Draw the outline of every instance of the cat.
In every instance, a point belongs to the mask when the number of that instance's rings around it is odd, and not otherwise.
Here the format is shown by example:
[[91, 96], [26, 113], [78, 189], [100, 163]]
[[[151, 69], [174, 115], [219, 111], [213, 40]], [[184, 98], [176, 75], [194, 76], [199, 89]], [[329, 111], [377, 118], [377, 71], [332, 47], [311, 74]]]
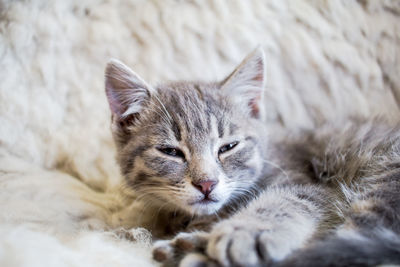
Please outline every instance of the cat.
[[266, 76], [265, 56], [262, 48], [257, 48], [223, 81], [214, 83], [192, 82], [175, 82], [152, 87], [121, 62], [112, 59], [106, 69], [106, 93], [112, 113], [112, 131], [118, 153], [118, 160], [127, 185], [147, 206], [151, 213], [162, 213], [151, 232], [157, 237], [165, 239], [154, 242], [153, 257], [165, 265], [196, 266], [366, 266], [382, 264], [400, 264], [400, 126], [381, 119], [366, 119], [350, 118], [345, 121], [320, 125], [314, 129], [291, 132], [267, 122], [263, 101]]

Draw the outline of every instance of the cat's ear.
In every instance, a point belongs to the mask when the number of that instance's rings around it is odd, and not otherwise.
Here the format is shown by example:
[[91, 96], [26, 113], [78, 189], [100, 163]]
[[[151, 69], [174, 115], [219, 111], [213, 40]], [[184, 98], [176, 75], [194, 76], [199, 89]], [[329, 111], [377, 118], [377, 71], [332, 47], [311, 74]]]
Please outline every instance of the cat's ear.
[[233, 103], [242, 107], [249, 113], [249, 115], [255, 118], [259, 118], [263, 117], [263, 97], [266, 80], [266, 74], [265, 57], [264, 52], [261, 47], [257, 47], [254, 51], [249, 54], [239, 65], [222, 83], [221, 89], [229, 98], [233, 100]]
[[143, 108], [146, 103], [150, 98], [151, 88], [147, 83], [128, 67], [118, 60], [112, 59], [107, 65], [105, 73], [105, 86], [108, 102], [113, 115], [121, 125], [131, 123], [137, 116]]

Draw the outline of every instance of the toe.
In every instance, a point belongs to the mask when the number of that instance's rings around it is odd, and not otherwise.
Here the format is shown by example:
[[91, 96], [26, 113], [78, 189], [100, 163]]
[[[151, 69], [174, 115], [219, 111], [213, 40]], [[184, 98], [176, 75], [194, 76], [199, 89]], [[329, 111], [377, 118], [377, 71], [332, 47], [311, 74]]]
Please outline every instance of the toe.
[[153, 250], [153, 259], [160, 262], [163, 262], [173, 257], [174, 251], [173, 253], [173, 249], [170, 245], [170, 242], [167, 240], [163, 240], [155, 242]]
[[256, 247], [258, 254], [262, 261], [266, 263], [270, 261], [270, 258], [268, 250], [267, 245], [270, 241], [269, 237], [269, 233], [267, 231], [263, 231], [265, 232], [262, 232], [257, 236]]
[[180, 250], [184, 252], [199, 251], [204, 250], [204, 249], [207, 244], [208, 238], [206, 233], [198, 232], [194, 233], [182, 233], [177, 236], [174, 241], [174, 245]]
[[228, 251], [228, 256], [232, 264], [236, 266], [260, 266], [260, 260], [256, 249], [256, 239], [253, 233], [246, 231], [237, 231], [231, 236], [230, 245], [227, 249]]

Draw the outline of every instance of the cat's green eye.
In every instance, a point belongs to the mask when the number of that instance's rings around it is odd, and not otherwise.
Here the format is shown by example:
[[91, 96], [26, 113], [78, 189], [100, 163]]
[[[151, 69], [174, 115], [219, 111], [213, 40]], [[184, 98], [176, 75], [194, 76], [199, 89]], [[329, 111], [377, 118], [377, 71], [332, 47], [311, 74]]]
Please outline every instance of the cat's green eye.
[[164, 154], [175, 157], [178, 157], [183, 159], [185, 158], [184, 154], [180, 149], [172, 147], [161, 147], [157, 149]]
[[239, 142], [236, 141], [234, 142], [224, 145], [221, 147], [220, 148], [218, 152], [218, 154], [221, 154], [226, 152], [232, 149], [236, 146], [237, 146]]

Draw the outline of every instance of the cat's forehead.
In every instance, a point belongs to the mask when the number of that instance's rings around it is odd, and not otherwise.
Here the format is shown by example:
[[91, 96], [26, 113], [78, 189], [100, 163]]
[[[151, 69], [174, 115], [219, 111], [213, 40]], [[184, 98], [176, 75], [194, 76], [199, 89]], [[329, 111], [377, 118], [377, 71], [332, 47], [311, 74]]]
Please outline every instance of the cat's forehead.
[[158, 94], [166, 101], [172, 101], [179, 102], [183, 107], [188, 106], [184, 104], [191, 104], [186, 102], [187, 100], [194, 101], [193, 104], [202, 104], [206, 101], [210, 99], [214, 99], [215, 100], [221, 98], [220, 91], [220, 85], [217, 83], [191, 82], [172, 82], [163, 84], [158, 86], [157, 89]]
[[220, 94], [218, 84], [194, 83], [189, 83], [184, 82], [180, 83], [174, 83], [157, 87], [158, 94], [163, 105], [162, 109], [165, 108], [165, 112], [158, 112], [158, 116], [163, 117], [160, 121], [166, 127], [170, 128], [170, 132], [177, 141], [186, 141], [195, 144], [203, 143], [212, 138], [220, 138], [234, 129], [236, 125], [232, 120], [232, 113], [228, 103], [222, 94]]

